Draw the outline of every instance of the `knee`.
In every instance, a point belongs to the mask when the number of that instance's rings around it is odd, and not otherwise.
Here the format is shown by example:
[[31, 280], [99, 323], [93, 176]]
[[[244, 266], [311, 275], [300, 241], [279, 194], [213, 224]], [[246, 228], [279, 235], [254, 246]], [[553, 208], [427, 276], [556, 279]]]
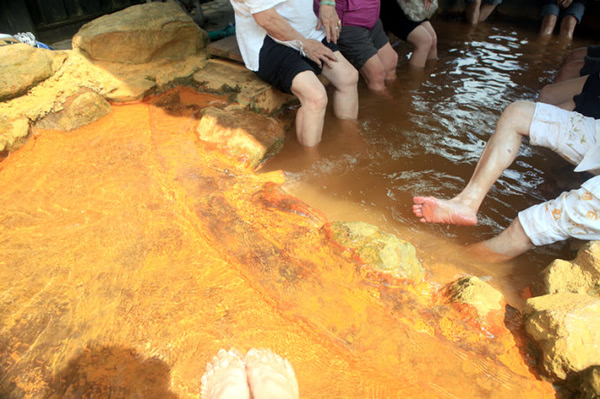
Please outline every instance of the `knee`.
[[359, 78], [359, 73], [354, 67], [350, 65], [344, 72], [341, 77], [340, 81], [340, 85], [342, 86], [349, 87], [354, 87], [357, 85]]
[[549, 103], [550, 92], [551, 90], [551, 85], [545, 85], [540, 91], [538, 97], [538, 101], [544, 103]]
[[386, 70], [383, 65], [384, 64], [379, 63], [379, 64], [373, 66], [367, 71], [363, 69], [363, 76], [364, 76], [368, 86], [372, 90], [383, 90], [385, 87], [386, 74]]
[[323, 111], [327, 108], [328, 99], [326, 91], [323, 85], [319, 83], [314, 85], [304, 92], [300, 99], [302, 105], [314, 111]]
[[437, 33], [436, 35], [435, 31], [431, 31], [431, 43], [430, 48], [436, 48], [437, 46]]
[[396, 69], [398, 65], [399, 56], [398, 55], [394, 50], [393, 53], [392, 53], [387, 61], [387, 64], [383, 67], [385, 67], [385, 72], [387, 76], [395, 76], [396, 74]]
[[[535, 108], [535, 103], [530, 101], [523, 100], [519, 100], [512, 103], [507, 106], [503, 112], [501, 116], [502, 123], [518, 127], [522, 126], [528, 122], [533, 115]], [[498, 123], [501, 124], [500, 120]]]
[[423, 50], [427, 50], [427, 51], [432, 48], [433, 43], [433, 39], [432, 35], [428, 34], [424, 34], [419, 36], [418, 40], [415, 41], [414, 46], [418, 49]]

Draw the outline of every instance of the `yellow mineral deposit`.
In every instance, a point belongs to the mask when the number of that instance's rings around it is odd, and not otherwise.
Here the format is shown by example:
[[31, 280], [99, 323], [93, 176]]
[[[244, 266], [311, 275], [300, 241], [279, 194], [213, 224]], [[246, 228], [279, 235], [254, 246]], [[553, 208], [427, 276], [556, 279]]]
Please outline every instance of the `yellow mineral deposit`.
[[[195, 130], [201, 105], [224, 106], [224, 99], [184, 89], [142, 103], [112, 107], [112, 112], [95, 123], [71, 132], [43, 130], [0, 164], [0, 329], [1, 393], [14, 397], [116, 397], [199, 398], [200, 380], [207, 362], [222, 348], [267, 347], [289, 359], [297, 374], [302, 398], [554, 398], [552, 384], [540, 380], [530, 369], [523, 352], [522, 329], [510, 330], [501, 322], [469, 320], [461, 310], [443, 303], [432, 293], [437, 288], [425, 282], [416, 285], [363, 272], [361, 261], [331, 242], [321, 228], [326, 217], [281, 190], [282, 173], [260, 174], [238, 172], [202, 145]], [[503, 321], [505, 309], [499, 310], [497, 319]]]

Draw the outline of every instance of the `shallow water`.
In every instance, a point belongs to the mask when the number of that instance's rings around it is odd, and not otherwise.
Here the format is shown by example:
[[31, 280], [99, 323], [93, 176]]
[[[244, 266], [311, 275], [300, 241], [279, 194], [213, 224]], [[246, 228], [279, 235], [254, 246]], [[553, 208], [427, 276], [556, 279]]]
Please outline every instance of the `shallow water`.
[[478, 227], [464, 227], [421, 224], [412, 213], [412, 195], [428, 195], [449, 198], [457, 194], [468, 180], [502, 110], [514, 100], [535, 100], [541, 86], [551, 82], [568, 49], [589, 44], [584, 41], [576, 41], [570, 45], [553, 38], [541, 42], [535, 31], [502, 23], [482, 24], [474, 28], [457, 22], [436, 20], [433, 24], [439, 37], [439, 60], [421, 72], [411, 71], [406, 66], [407, 49], [404, 43], [393, 44], [400, 55], [397, 80], [390, 88], [392, 99], [371, 94], [361, 81], [359, 89], [360, 105], [358, 126], [336, 120], [328, 113], [322, 143], [314, 150], [306, 150], [299, 146], [292, 131], [287, 135], [284, 149], [264, 167], [265, 171], [284, 170], [288, 179], [287, 189], [313, 206], [324, 211], [331, 220], [359, 220], [371, 222], [412, 242], [427, 265], [431, 277], [443, 283], [461, 274], [474, 274], [485, 279], [502, 291], [513, 306], [522, 307], [522, 291], [552, 259], [572, 257], [568, 244], [563, 243], [536, 249], [513, 261], [499, 265], [449, 261], [457, 252], [460, 245], [490, 238], [510, 224], [520, 210], [555, 196], [578, 181], [568, 164], [549, 150], [531, 147], [525, 142], [517, 159], [493, 187], [480, 210]]

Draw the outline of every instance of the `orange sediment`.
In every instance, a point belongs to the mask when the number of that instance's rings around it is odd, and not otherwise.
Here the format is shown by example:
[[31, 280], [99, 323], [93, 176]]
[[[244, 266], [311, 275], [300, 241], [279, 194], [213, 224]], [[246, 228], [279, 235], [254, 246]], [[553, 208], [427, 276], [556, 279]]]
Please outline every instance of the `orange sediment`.
[[0, 266], [0, 360], [2, 364], [1, 393], [19, 396], [154, 397], [199, 397], [200, 379], [206, 364], [220, 348], [267, 347], [289, 359], [297, 374], [302, 398], [393, 398], [397, 397], [528, 398], [554, 397], [552, 385], [539, 380], [530, 370], [513, 332], [499, 323], [492, 334], [465, 321], [457, 309], [433, 303], [427, 287], [386, 283], [364, 276], [357, 262], [327, 240], [320, 227], [326, 217], [281, 190], [282, 174], [259, 175], [232, 172], [232, 168], [201, 146], [196, 137], [198, 105], [221, 99], [184, 90], [166, 100], [114, 107], [110, 114], [91, 125], [72, 132], [42, 131], [0, 164]]

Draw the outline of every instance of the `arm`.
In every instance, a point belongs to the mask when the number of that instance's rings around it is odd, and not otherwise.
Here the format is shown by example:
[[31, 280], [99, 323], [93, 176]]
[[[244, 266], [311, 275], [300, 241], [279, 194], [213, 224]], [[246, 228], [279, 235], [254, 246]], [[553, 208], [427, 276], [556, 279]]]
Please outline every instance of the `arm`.
[[337, 62], [337, 58], [330, 49], [318, 41], [311, 39], [306, 39], [289, 24], [282, 16], [278, 14], [274, 8], [267, 10], [253, 14], [253, 16], [258, 25], [265, 29], [268, 35], [280, 42], [290, 42], [291, 46], [297, 49], [307, 57], [322, 67], [322, 62], [331, 67], [331, 62]]
[[328, 42], [332, 41], [337, 44], [337, 40], [338, 40], [341, 29], [341, 21], [338, 16], [335, 6], [335, 1], [332, 5], [320, 3], [319, 10], [319, 21], [316, 28], [318, 30], [322, 27], [324, 28], [327, 38]]

